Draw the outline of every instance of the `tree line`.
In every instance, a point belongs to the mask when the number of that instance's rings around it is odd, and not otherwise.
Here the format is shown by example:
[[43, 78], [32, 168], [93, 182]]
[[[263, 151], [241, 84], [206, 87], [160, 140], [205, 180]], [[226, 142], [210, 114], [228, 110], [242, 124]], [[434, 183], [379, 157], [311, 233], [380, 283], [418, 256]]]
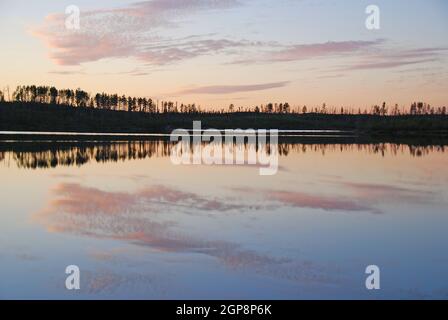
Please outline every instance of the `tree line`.
[[[153, 101], [153, 99], [144, 97], [136, 97], [114, 94], [101, 93], [91, 94], [79, 88], [75, 90], [69, 89], [58, 89], [52, 86], [44, 86], [29, 85], [25, 86], [18, 86], [13, 94], [13, 100], [17, 102], [23, 102], [47, 104], [68, 106], [76, 108], [86, 108], [133, 112], [156, 113], [252, 113], [285, 114], [305, 114], [309, 113], [320, 114], [334, 114], [345, 115], [364, 114], [384, 116], [391, 115], [447, 115], [447, 107], [435, 107], [423, 102], [413, 102], [410, 107], [401, 107], [397, 104], [391, 106], [386, 104], [386, 102], [363, 110], [354, 108], [327, 106], [325, 102], [320, 107], [292, 106], [287, 102], [281, 103], [268, 103], [250, 107], [236, 107], [233, 103], [226, 108], [210, 110], [205, 111], [195, 104], [180, 104], [170, 101]], [[5, 101], [4, 95], [0, 90], [0, 102]]]

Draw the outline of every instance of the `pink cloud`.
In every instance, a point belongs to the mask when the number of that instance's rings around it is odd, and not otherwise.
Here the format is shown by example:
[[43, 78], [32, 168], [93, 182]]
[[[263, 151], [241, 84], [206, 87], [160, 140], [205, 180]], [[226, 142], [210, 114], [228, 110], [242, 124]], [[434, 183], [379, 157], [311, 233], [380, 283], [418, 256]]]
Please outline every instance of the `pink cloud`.
[[271, 44], [271, 48], [280, 47], [280, 50], [271, 50], [263, 53], [257, 57], [254, 58], [234, 61], [233, 64], [271, 63], [280, 62], [285, 62], [298, 61], [319, 58], [323, 57], [351, 55], [365, 51], [371, 48], [377, 47], [385, 42], [384, 38], [371, 41], [331, 41], [323, 43], [316, 43], [291, 45]]
[[178, 16], [189, 14], [205, 10], [228, 8], [240, 4], [234, 0], [220, 0], [216, 1], [202, 0], [155, 0], [135, 3], [123, 8], [86, 11], [81, 12], [81, 30], [65, 30], [65, 16], [60, 14], [51, 14], [45, 18], [44, 24], [31, 30], [32, 35], [43, 40], [50, 51], [50, 57], [57, 65], [77, 65], [88, 62], [92, 62], [107, 58], [137, 58], [148, 64], [159, 65], [192, 58], [204, 54], [215, 53], [224, 49], [251, 45], [245, 41], [235, 41], [224, 39], [195, 39], [191, 37], [180, 39], [165, 39], [150, 33], [164, 27], [172, 26]]
[[294, 45], [284, 50], [272, 53], [268, 59], [269, 61], [276, 62], [293, 61], [302, 60], [326, 56], [333, 55], [338, 55], [356, 52], [364, 49], [382, 44], [385, 40], [368, 41], [353, 41], [331, 42], [312, 44], [308, 44]]
[[260, 91], [272, 89], [279, 88], [287, 86], [291, 82], [285, 81], [279, 82], [260, 84], [248, 85], [232, 85], [210, 86], [206, 86], [193, 88], [184, 90], [177, 92], [177, 94], [229, 94], [243, 92]]
[[387, 69], [396, 68], [409, 65], [421, 64], [439, 61], [442, 56], [448, 51], [448, 48], [438, 47], [434, 48], [422, 48], [403, 50], [390, 50], [368, 55], [359, 62], [356, 62], [351, 65], [342, 68], [339, 70], [357, 70], [380, 69]]
[[[241, 54], [242, 49], [248, 50], [244, 56], [251, 55], [245, 62], [249, 63], [258, 62], [275, 62], [303, 60], [327, 56], [349, 54], [382, 44], [383, 40], [365, 41], [345, 41], [310, 44], [284, 45], [277, 43], [219, 38], [215, 35], [197, 35], [176, 39], [164, 37], [160, 31], [175, 26], [179, 17], [207, 10], [224, 9], [240, 5], [241, 1], [231, 0], [155, 0], [136, 3], [120, 8], [85, 11], [81, 12], [81, 29], [76, 31], [66, 30], [64, 26], [65, 15], [50, 14], [41, 26], [32, 30], [32, 34], [43, 40], [50, 51], [50, 58], [59, 65], [76, 65], [108, 58], [134, 58], [150, 65], [162, 65], [194, 58], [205, 55], [221, 53], [233, 55]], [[269, 50], [257, 58], [258, 52]]]
[[414, 60], [410, 61], [406, 60], [396, 61], [389, 61], [369, 62], [361, 63], [353, 65], [343, 70], [356, 70], [377, 69], [386, 69], [399, 67], [404, 66], [417, 64], [436, 61], [434, 60], [436, 59], [424, 59], [420, 60]]

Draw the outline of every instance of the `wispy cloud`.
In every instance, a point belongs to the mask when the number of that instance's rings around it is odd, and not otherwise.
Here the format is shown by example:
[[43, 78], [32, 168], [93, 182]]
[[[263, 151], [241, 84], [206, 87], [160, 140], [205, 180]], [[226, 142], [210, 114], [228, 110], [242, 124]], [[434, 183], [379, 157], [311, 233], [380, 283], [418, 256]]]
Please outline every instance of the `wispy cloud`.
[[[32, 34], [43, 40], [50, 51], [50, 58], [58, 65], [72, 66], [109, 58], [134, 58], [148, 65], [163, 65], [212, 54], [226, 54], [234, 57], [234, 64], [241, 64], [287, 62], [334, 56], [344, 56], [363, 51], [383, 44], [383, 39], [368, 41], [357, 40], [341, 41], [331, 41], [323, 43], [297, 44], [287, 45], [275, 42], [252, 41], [244, 39], [230, 39], [212, 33], [175, 38], [164, 36], [164, 30], [178, 26], [180, 17], [217, 9], [221, 10], [239, 6], [243, 2], [234, 0], [155, 0], [136, 3], [121, 8], [94, 10], [82, 12], [81, 30], [77, 31], [66, 30], [64, 26], [65, 16], [60, 14], [49, 15], [43, 25], [32, 29]], [[206, 88], [212, 91], [221, 88]], [[238, 59], [242, 54], [245, 59]], [[145, 75], [145, 71], [139, 74]]]
[[47, 72], [50, 74], [59, 75], [82, 75], [87, 74], [83, 71], [75, 70], [53, 70], [55, 71], [51, 71]]
[[217, 94], [230, 94], [243, 92], [260, 91], [268, 90], [277, 88], [281, 88], [286, 86], [291, 82], [287, 81], [283, 81], [281, 82], [277, 82], [261, 84], [241, 85], [228, 85], [206, 86], [198, 87], [182, 90], [177, 92], [176, 94], [186, 95], [191, 94], [208, 94], [212, 95]]
[[[398, 68], [403, 66], [430, 63], [432, 62], [441, 61], [448, 51], [448, 47], [436, 47], [422, 48], [404, 49], [391, 46], [386, 46], [388, 42], [385, 38], [369, 41], [332, 41], [324, 43], [289, 45], [273, 44], [270, 49], [248, 59], [237, 60], [230, 63], [233, 64], [241, 64], [294, 62], [299, 61], [322, 58], [350, 58], [346, 64], [330, 70], [335, 72], [362, 70], [377, 69], [385, 69]], [[272, 50], [273, 47], [279, 47], [279, 50]], [[264, 47], [268, 47], [265, 43]]]
[[267, 60], [275, 62], [295, 61], [334, 55], [341, 55], [354, 53], [364, 49], [382, 44], [385, 40], [380, 39], [373, 41], [351, 41], [331, 42], [312, 44], [304, 44], [291, 46], [291, 47], [281, 51], [271, 53]]
[[43, 25], [32, 29], [31, 33], [44, 41], [50, 51], [50, 58], [58, 65], [72, 66], [108, 58], [135, 58], [152, 65], [159, 65], [193, 58], [200, 55], [214, 53], [230, 48], [236, 48], [256, 44], [245, 41], [237, 41], [225, 39], [209, 38], [204, 39], [199, 36], [195, 36], [177, 39], [166, 38], [157, 33], [162, 28], [174, 27], [178, 18], [184, 15], [197, 13], [203, 11], [217, 9], [224, 9], [238, 6], [241, 2], [234, 0], [155, 0], [139, 2], [122, 8], [82, 11], [81, 29], [76, 31], [64, 29], [65, 16], [61, 14], [52, 14], [47, 17]]
[[448, 48], [440, 47], [436, 47], [434, 48], [422, 48], [402, 50], [396, 49], [391, 49], [364, 56], [362, 60], [340, 68], [340, 70], [357, 70], [380, 69], [388, 69], [411, 65], [422, 64], [432, 62], [439, 61], [448, 50]]
[[352, 54], [360, 52], [367, 49], [377, 47], [385, 42], [384, 38], [371, 41], [364, 41], [360, 40], [356, 41], [331, 41], [323, 43], [300, 44], [292, 45], [276, 45], [282, 49], [276, 50], [271, 50], [263, 53], [257, 57], [251, 59], [237, 60], [232, 63], [237, 64], [268, 63], [299, 61], [324, 57], [353, 55]]
[[367, 62], [356, 64], [355, 64], [344, 69], [345, 70], [357, 70], [380, 69], [387, 69], [399, 67], [404, 66], [417, 64], [436, 61], [434, 60], [436, 59], [423, 59], [419, 60], [415, 60], [387, 61], [371, 62]]
[[163, 65], [169, 63], [190, 59], [200, 56], [211, 54], [216, 54], [221, 52], [228, 53], [227, 50], [239, 48], [255, 47], [263, 44], [260, 43], [243, 40], [215, 39], [202, 39], [201, 36], [194, 36], [198, 39], [191, 39], [191, 37], [180, 39], [173, 39], [165, 40], [154, 45], [148, 45], [139, 49], [138, 52], [135, 52], [135, 56], [139, 59], [150, 64]]

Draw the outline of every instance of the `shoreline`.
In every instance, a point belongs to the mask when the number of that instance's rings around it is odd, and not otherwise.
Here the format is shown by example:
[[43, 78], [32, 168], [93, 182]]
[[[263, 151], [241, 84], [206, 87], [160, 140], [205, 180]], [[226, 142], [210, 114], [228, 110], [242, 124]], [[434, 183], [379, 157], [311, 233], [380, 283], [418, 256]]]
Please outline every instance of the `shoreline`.
[[338, 134], [368, 137], [381, 137], [385, 138], [404, 137], [448, 137], [448, 115], [388, 115], [384, 116], [360, 114], [280, 113], [255, 113], [249, 112], [233, 113], [145, 113], [83, 108], [76, 108], [65, 106], [28, 103], [4, 102], [0, 104], [0, 131], [7, 135], [13, 134], [20, 135], [43, 135], [114, 136], [139, 137], [171, 134], [173, 130], [183, 128], [188, 131], [193, 130], [193, 121], [201, 121], [202, 130], [211, 129], [223, 130], [228, 129], [278, 129], [282, 134], [299, 135], [310, 135], [314, 134], [323, 135]]

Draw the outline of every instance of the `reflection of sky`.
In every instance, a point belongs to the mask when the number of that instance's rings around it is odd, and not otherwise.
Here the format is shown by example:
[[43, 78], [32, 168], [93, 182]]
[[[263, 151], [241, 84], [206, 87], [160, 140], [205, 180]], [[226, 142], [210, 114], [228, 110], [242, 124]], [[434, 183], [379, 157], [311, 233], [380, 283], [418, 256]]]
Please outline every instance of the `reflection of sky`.
[[[305, 154], [294, 151], [280, 158], [280, 165], [286, 169], [274, 177], [259, 177], [256, 169], [249, 167], [174, 167], [167, 158], [155, 158], [103, 164], [92, 162], [80, 167], [59, 167], [49, 170], [22, 170], [0, 166], [3, 182], [1, 191], [2, 211], [0, 218], [0, 258], [3, 278], [0, 284], [0, 297], [117, 298], [343, 298], [351, 297], [376, 298], [447, 297], [447, 278], [443, 272], [448, 265], [446, 226], [447, 191], [448, 177], [443, 169], [446, 165], [445, 154], [436, 152], [417, 158], [402, 153], [381, 155], [353, 150], [340, 151], [336, 148], [324, 152], [308, 150]], [[382, 291], [370, 294], [364, 288], [364, 268], [370, 264], [378, 264], [382, 270]], [[63, 288], [65, 267], [70, 264], [78, 264], [82, 271], [82, 292], [70, 293]]]

